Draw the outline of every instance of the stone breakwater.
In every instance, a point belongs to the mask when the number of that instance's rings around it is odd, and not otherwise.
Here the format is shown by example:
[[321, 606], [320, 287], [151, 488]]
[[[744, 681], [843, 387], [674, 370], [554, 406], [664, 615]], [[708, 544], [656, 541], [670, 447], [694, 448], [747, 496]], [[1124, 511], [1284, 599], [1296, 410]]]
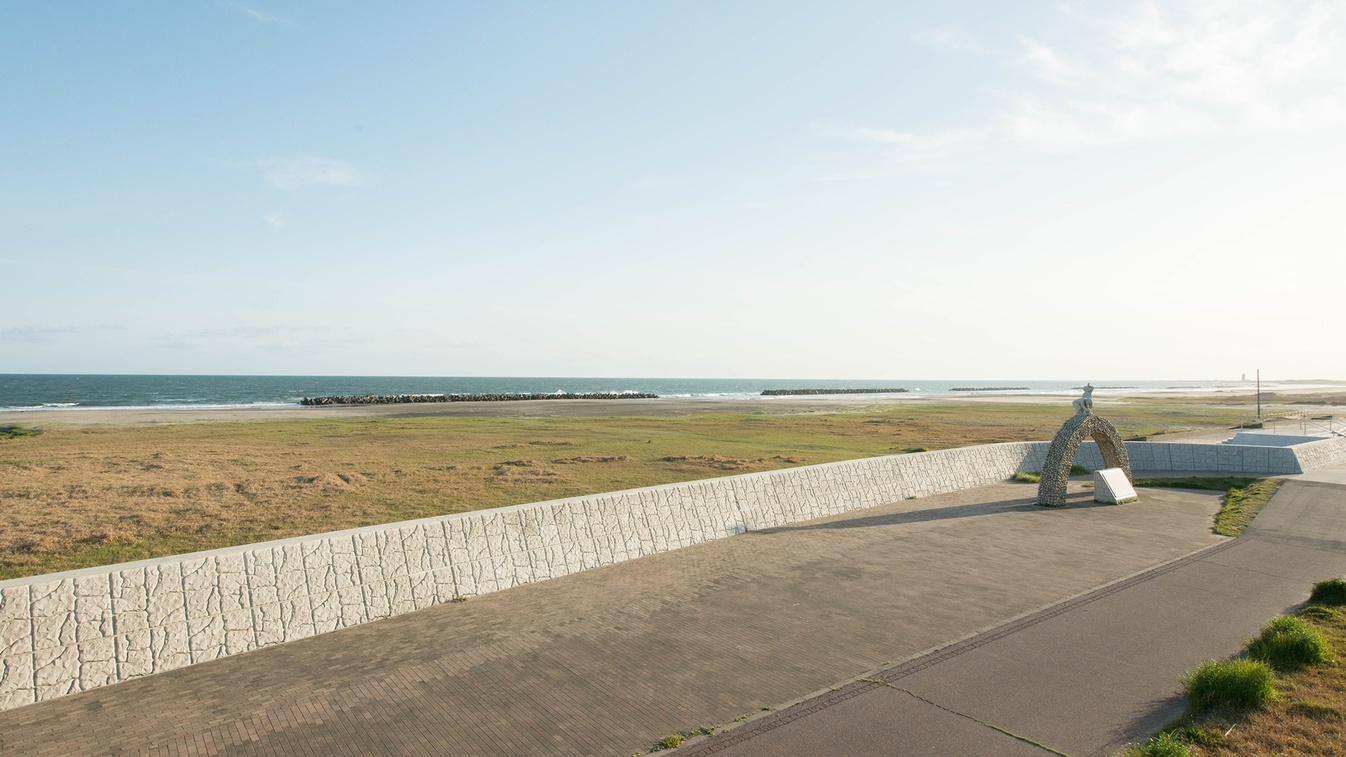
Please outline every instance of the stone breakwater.
[[866, 394], [880, 394], [903, 393], [909, 392], [904, 388], [880, 388], [876, 389], [856, 388], [854, 389], [770, 389], [761, 391], [761, 396], [790, 396], [823, 395]]
[[[444, 603], [747, 532], [1005, 480], [1017, 472], [1040, 470], [1049, 447], [1047, 442], [1014, 442], [854, 460], [680, 483], [431, 518], [0, 582], [0, 711], [385, 618]], [[1346, 440], [1336, 439], [1282, 448], [1127, 442], [1131, 463], [1139, 470], [1224, 470], [1243, 473], [1294, 473], [1346, 461]], [[1076, 460], [1088, 468], [1102, 465], [1096, 445], [1084, 443]]]
[[599, 400], [622, 399], [658, 399], [658, 394], [639, 392], [595, 392], [591, 393], [491, 393], [469, 394], [412, 394], [390, 395], [349, 395], [302, 398], [299, 404], [309, 406], [350, 405], [464, 402], [485, 402], [543, 400]]

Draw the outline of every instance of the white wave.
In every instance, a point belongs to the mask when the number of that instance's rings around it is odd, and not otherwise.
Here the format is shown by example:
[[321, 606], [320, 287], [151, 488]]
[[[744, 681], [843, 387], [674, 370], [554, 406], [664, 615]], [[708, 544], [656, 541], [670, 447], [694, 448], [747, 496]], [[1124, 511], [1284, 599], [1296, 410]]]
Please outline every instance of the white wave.
[[47, 410], [51, 411], [86, 410], [113, 411], [178, 410], [220, 410], [262, 408], [278, 408], [299, 407], [299, 402], [259, 402], [248, 403], [170, 403], [146, 405], [112, 405], [108, 406], [88, 405], [79, 405], [75, 403], [51, 403], [33, 406], [8, 406], [0, 407], [0, 412], [17, 412]]

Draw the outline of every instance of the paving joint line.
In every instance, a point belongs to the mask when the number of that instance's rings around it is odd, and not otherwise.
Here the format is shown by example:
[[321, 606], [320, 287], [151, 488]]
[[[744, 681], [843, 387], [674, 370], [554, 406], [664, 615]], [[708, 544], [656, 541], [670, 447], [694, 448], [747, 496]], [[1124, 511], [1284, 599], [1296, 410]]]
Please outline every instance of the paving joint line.
[[685, 744], [696, 748], [685, 752], [686, 757], [713, 754], [883, 686], [1075, 609], [1204, 559], [1239, 544], [1239, 538], [1230, 539], [1208, 546], [1026, 613], [994, 626], [919, 653], [900, 663], [852, 679], [847, 683], [831, 687], [822, 694], [808, 695], [774, 709], [764, 717], [753, 718], [732, 729]]
[[861, 679], [881, 684], [883, 686], [908, 695], [926, 704], [959, 717], [964, 718], [987, 728], [991, 729], [1060, 757], [1071, 757], [1069, 755], [1032, 739], [1013, 732], [1007, 729], [979, 719], [973, 716], [945, 706], [897, 685], [875, 679]]

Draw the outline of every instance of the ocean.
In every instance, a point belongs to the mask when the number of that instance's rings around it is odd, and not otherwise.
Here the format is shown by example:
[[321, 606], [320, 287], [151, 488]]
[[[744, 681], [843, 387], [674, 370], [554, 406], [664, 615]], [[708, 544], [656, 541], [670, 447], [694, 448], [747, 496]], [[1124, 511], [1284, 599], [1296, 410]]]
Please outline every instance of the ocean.
[[[1086, 380], [872, 380], [647, 378], [263, 376], [0, 374], [0, 411], [72, 408], [202, 408], [281, 407], [298, 405], [301, 398], [334, 395], [397, 394], [646, 392], [669, 398], [732, 399], [760, 398], [763, 389], [810, 389], [903, 388], [918, 395], [1023, 394], [1068, 393], [1083, 385]], [[1100, 395], [1121, 391], [1204, 391], [1252, 389], [1252, 381], [1107, 381], [1092, 379]], [[1269, 382], [1263, 382], [1263, 389], [1276, 388]], [[951, 391], [970, 388], [984, 391]]]

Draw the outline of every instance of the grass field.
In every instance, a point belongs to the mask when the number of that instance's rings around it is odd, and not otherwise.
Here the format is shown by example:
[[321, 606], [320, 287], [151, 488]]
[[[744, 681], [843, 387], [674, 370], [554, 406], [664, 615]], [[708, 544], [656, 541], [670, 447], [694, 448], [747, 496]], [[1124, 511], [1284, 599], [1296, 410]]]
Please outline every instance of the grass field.
[[[993, 442], [1048, 439], [1070, 410], [1044, 404], [924, 402], [801, 414], [705, 414], [665, 417], [313, 419], [49, 429], [35, 435], [12, 434], [0, 439], [0, 579], [374, 524], [613, 490], [853, 458]], [[1231, 425], [1247, 413], [1230, 407], [1132, 402], [1102, 409], [1126, 437]]]

